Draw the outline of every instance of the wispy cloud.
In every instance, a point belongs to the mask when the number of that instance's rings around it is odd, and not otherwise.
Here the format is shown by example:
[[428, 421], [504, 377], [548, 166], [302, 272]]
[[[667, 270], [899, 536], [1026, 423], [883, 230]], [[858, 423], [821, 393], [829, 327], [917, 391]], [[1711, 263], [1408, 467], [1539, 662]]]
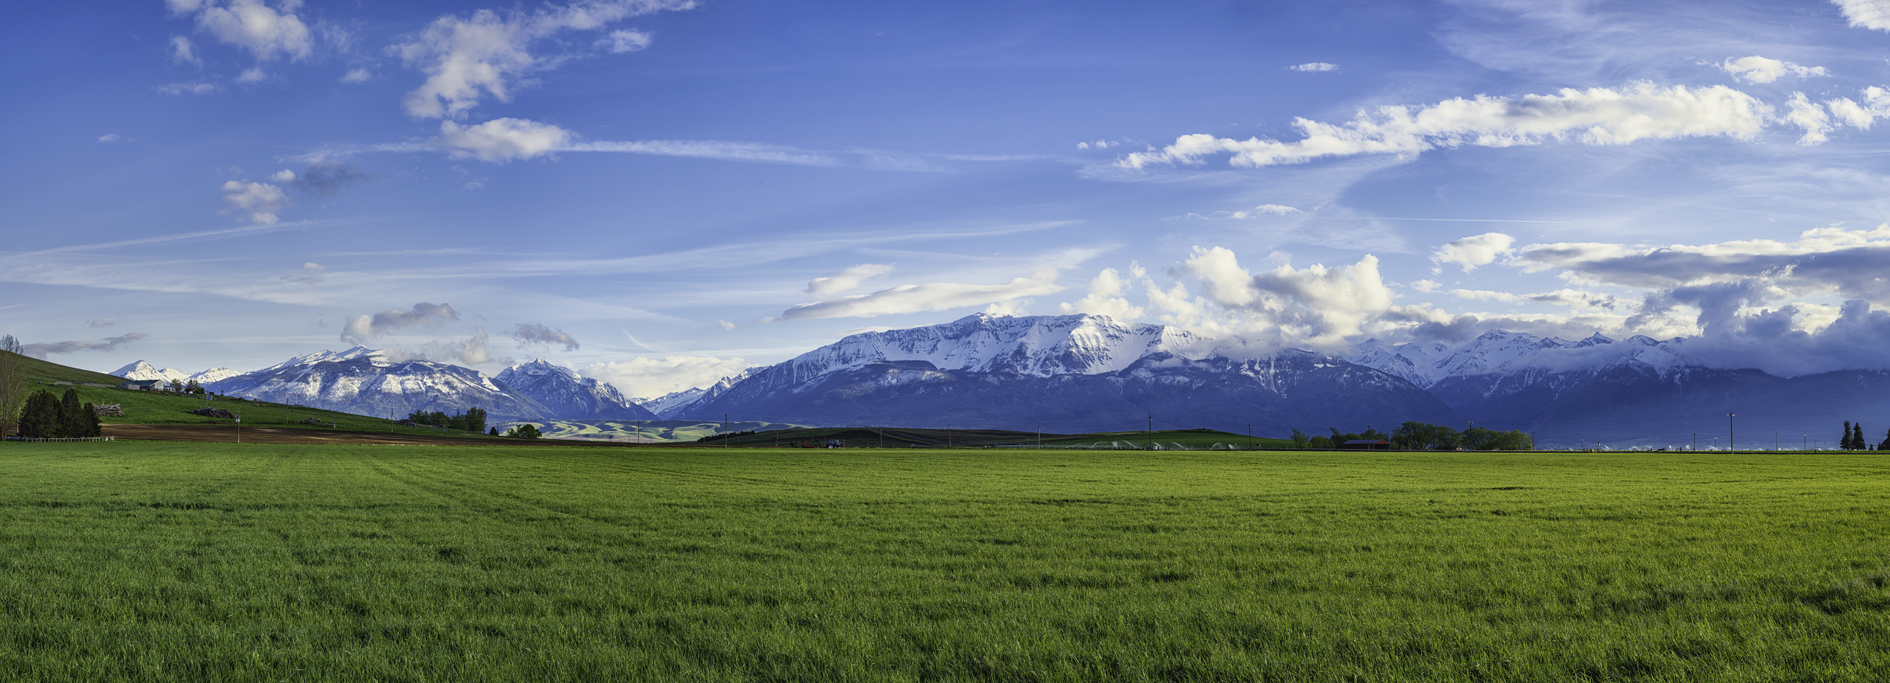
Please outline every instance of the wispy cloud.
[[83, 351], [111, 351], [122, 345], [139, 341], [149, 338], [145, 334], [133, 332], [125, 335], [107, 338], [100, 342], [70, 341], [25, 344], [22, 349], [24, 354], [35, 358], [44, 359], [50, 355], [75, 353]]

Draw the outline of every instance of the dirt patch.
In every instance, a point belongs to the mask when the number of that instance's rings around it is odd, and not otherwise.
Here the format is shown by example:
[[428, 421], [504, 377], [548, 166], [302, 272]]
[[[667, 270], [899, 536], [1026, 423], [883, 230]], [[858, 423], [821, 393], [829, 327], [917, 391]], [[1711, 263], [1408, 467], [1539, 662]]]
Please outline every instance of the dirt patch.
[[[316, 430], [268, 427], [242, 427], [241, 438], [242, 443], [275, 444], [356, 444], [475, 446], [550, 446], [595, 447], [631, 446], [631, 444], [552, 440], [488, 439], [331, 430]], [[233, 443], [238, 441], [236, 425], [170, 425], [102, 424], [103, 435], [120, 439]]]

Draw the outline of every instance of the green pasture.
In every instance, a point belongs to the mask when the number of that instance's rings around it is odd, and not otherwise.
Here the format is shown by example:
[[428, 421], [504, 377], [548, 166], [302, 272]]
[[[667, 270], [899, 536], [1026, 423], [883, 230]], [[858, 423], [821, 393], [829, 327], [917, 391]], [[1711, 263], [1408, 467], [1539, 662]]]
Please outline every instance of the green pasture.
[[121, 442], [0, 445], [0, 670], [19, 680], [133, 680], [1268, 681], [1876, 681], [1890, 675], [1890, 539], [1884, 496], [1890, 463], [1866, 454], [1566, 454], [942, 450], [595, 449], [291, 446]]

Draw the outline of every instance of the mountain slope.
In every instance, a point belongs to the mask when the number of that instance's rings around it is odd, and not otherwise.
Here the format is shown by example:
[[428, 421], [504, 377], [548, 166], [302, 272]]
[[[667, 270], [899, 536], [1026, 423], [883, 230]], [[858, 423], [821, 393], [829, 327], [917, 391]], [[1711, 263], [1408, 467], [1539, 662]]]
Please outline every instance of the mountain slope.
[[210, 391], [262, 400], [365, 415], [400, 418], [415, 410], [456, 413], [475, 406], [486, 410], [495, 421], [554, 418], [555, 413], [530, 398], [518, 395], [479, 371], [458, 366], [422, 361], [393, 362], [383, 353], [359, 346], [340, 353], [325, 351], [293, 359], [262, 370], [225, 379], [206, 386]]
[[508, 368], [496, 376], [497, 383], [510, 389], [512, 393], [533, 400], [550, 412], [549, 416], [567, 420], [657, 420], [655, 414], [624, 397], [615, 387], [592, 378], [583, 378], [571, 370], [540, 359]]

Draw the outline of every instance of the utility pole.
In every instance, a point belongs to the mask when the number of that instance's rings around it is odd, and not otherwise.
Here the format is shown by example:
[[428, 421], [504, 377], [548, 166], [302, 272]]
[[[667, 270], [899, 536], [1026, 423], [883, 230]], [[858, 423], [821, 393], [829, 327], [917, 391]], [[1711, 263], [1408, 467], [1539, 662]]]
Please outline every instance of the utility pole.
[[1734, 431], [1734, 427], [1733, 418], [1736, 413], [1730, 412], [1728, 413], [1729, 423], [1729, 452], [1735, 450]]

